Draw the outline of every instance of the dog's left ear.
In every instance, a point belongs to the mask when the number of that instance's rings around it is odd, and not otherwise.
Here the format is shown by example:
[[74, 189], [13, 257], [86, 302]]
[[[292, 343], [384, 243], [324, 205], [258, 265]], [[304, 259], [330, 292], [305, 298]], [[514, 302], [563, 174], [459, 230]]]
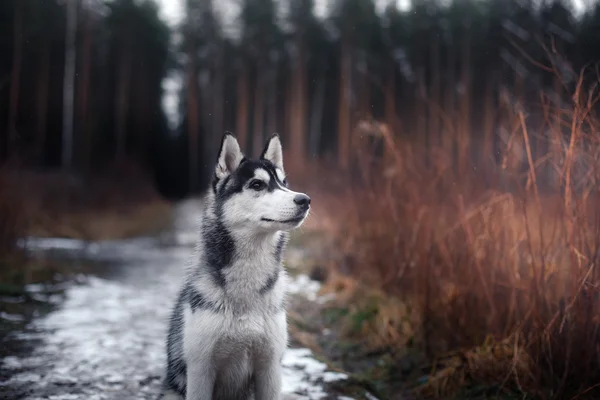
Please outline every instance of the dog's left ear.
[[274, 133], [269, 140], [266, 145], [260, 158], [271, 162], [278, 168], [284, 172], [283, 163], [283, 158], [282, 147], [279, 135], [276, 133]]
[[239, 165], [244, 157], [237, 140], [233, 134], [227, 131], [223, 137], [215, 172], [217, 178], [222, 179], [233, 173]]

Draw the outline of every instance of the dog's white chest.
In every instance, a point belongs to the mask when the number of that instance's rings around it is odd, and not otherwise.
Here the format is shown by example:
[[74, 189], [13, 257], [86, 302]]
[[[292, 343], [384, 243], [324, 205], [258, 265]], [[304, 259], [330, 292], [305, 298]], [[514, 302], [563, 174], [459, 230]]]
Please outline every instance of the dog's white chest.
[[284, 310], [276, 314], [265, 314], [256, 310], [238, 316], [228, 312], [217, 313], [207, 310], [200, 310], [193, 312], [189, 309], [185, 312], [184, 345], [188, 350], [203, 353], [217, 363], [243, 355], [254, 358], [257, 352], [272, 352], [284, 347], [287, 343], [287, 324]]

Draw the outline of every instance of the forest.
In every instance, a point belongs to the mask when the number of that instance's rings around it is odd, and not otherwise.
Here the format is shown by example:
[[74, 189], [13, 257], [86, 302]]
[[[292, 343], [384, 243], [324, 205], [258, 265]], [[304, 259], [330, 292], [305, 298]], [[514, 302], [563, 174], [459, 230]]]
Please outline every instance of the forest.
[[[594, 4], [576, 13], [571, 3], [558, 1], [453, 1], [445, 4], [435, 1], [416, 1], [407, 12], [391, 4], [382, 9], [370, 0], [332, 0], [327, 16], [315, 16], [313, 0], [243, 0], [236, 15], [228, 21], [210, 0], [187, 0], [184, 20], [172, 28], [159, 17], [159, 7], [152, 1], [115, 0], [61, 1], [8, 0], [0, 6], [3, 33], [1, 42], [0, 81], [1, 160], [33, 168], [60, 169], [85, 174], [121, 159], [133, 159], [147, 169], [165, 194], [178, 196], [197, 191], [205, 186], [215, 146], [225, 129], [236, 133], [249, 151], [256, 152], [268, 132], [279, 132], [290, 146], [295, 164], [326, 157], [340, 166], [350, 165], [351, 137], [358, 121], [383, 121], [394, 133], [431, 143], [453, 140], [457, 120], [469, 125], [460, 129], [463, 139], [456, 157], [466, 163], [465, 153], [484, 154], [494, 142], [503, 105], [532, 100], [537, 107], [540, 93], [553, 105], [575, 89], [581, 67], [592, 65], [600, 57], [599, 8]], [[176, 120], [169, 123], [163, 108], [163, 82], [170, 73], [182, 79]], [[532, 119], [542, 120], [542, 112], [529, 106]]]
[[[404, 6], [372, 0], [329, 0], [324, 15], [314, 0], [242, 0], [229, 4], [211, 0], [184, 0], [183, 18], [176, 25], [163, 20], [158, 2], [150, 0], [3, 0], [0, 5], [0, 250], [9, 255], [23, 234], [80, 238], [92, 240], [130, 236], [162, 228], [172, 200], [199, 195], [208, 185], [223, 132], [234, 132], [246, 154], [258, 155], [273, 132], [281, 134], [290, 182], [314, 194], [315, 214], [310, 225], [333, 238], [341, 257], [324, 262], [329, 277], [325, 289], [336, 293], [338, 305], [323, 311], [357, 353], [386, 359], [357, 380], [384, 399], [409, 387], [423, 397], [452, 398], [455, 393], [501, 393], [519, 398], [598, 398], [600, 377], [600, 272], [596, 269], [600, 250], [600, 215], [598, 189], [600, 182], [600, 87], [600, 3], [553, 0], [415, 0]], [[361, 366], [342, 357], [337, 362], [351, 372]], [[0, 271], [0, 278], [16, 274]]]

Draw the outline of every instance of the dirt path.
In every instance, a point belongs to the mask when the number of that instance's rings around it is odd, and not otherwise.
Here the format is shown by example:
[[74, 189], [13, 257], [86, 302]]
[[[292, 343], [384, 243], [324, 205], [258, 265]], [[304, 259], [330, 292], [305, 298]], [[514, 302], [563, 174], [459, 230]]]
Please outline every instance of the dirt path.
[[[195, 235], [195, 218], [198, 214], [198, 203], [191, 201], [179, 205], [173, 231], [159, 238], [144, 238], [122, 241], [87, 244], [79, 241], [54, 239], [30, 240], [27, 245], [32, 251], [62, 260], [70, 267], [81, 268], [82, 273], [72, 282], [49, 285], [29, 285], [22, 296], [0, 296], [0, 323], [2, 327], [0, 338], [0, 398], [32, 400], [42, 399], [65, 400], [77, 399], [102, 400], [156, 399], [164, 364], [164, 341], [169, 311], [180, 282], [184, 264], [191, 253]], [[284, 399], [349, 399], [333, 393], [329, 383], [345, 378], [344, 374], [328, 371], [327, 365], [316, 360], [309, 349], [291, 346], [284, 359]], [[293, 304], [304, 304], [314, 300], [319, 285], [302, 274], [294, 277], [292, 287]], [[289, 255], [301, 258], [301, 249], [291, 246]], [[36, 307], [25, 307], [29, 302], [35, 302]]]

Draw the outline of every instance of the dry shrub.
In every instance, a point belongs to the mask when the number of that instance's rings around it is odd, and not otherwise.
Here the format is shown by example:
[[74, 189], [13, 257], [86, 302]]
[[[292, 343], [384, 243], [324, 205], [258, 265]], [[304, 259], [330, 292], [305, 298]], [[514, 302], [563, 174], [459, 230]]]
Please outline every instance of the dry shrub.
[[6, 185], [10, 187], [11, 199], [20, 205], [22, 219], [27, 221], [26, 229], [21, 230], [20, 234], [47, 237], [63, 237], [90, 240], [117, 239], [153, 233], [167, 226], [171, 220], [171, 205], [161, 197], [154, 187], [151, 177], [135, 161], [121, 161], [87, 175], [71, 174], [55, 170], [39, 171], [13, 168], [4, 172]]
[[[347, 312], [348, 318], [342, 321], [338, 327], [341, 334], [347, 337], [354, 337], [360, 339], [365, 353], [371, 353], [383, 350], [395, 350], [405, 346], [414, 338], [416, 326], [420, 325], [420, 314], [417, 309], [413, 308], [408, 304], [388, 296], [379, 289], [361, 283], [352, 277], [332, 271], [320, 293], [326, 298], [330, 297], [328, 307], [343, 307]], [[331, 293], [335, 296], [327, 296]]]
[[4, 170], [0, 168], [0, 259], [10, 256], [15, 254], [17, 241], [26, 230], [23, 203], [11, 180], [7, 175]]
[[455, 352], [444, 357], [436, 362], [436, 367], [431, 373], [431, 377], [427, 382], [416, 389], [416, 393], [423, 397], [444, 397], [453, 395], [467, 384], [475, 382], [481, 384], [498, 385], [500, 379], [504, 377], [503, 383], [512, 382], [523, 392], [535, 393], [537, 389], [535, 383], [535, 379], [532, 374], [532, 361], [520, 342], [518, 334], [500, 341], [497, 341], [490, 337], [480, 346], [468, 350]]
[[0, 286], [8, 282], [19, 281], [23, 271], [14, 267], [22, 264], [26, 254], [17, 246], [19, 238], [21, 238], [26, 231], [27, 225], [26, 211], [23, 205], [21, 194], [16, 189], [12, 181], [6, 173], [5, 169], [0, 166]]
[[[464, 134], [451, 137], [451, 146], [399, 138], [380, 126], [370, 135], [355, 135], [357, 154], [353, 185], [349, 185], [349, 193], [337, 196], [350, 203], [348, 216], [341, 222], [339, 244], [347, 256], [343, 264], [354, 279], [378, 288], [419, 311], [413, 319], [414, 340], [432, 360], [460, 350], [460, 357], [450, 357], [449, 364], [432, 371], [431, 379], [421, 390], [426, 394], [440, 396], [455, 392], [465, 383], [484, 382], [491, 385], [504, 385], [539, 398], [599, 397], [600, 375], [600, 272], [597, 264], [600, 256], [600, 207], [597, 184], [600, 178], [600, 140], [597, 120], [592, 116], [598, 92], [581, 90], [581, 79], [569, 109], [557, 110], [544, 103], [544, 137], [535, 136], [524, 112], [517, 108], [506, 114], [500, 129], [510, 133], [498, 159], [475, 170], [455, 155], [455, 148], [463, 148]], [[368, 328], [363, 335], [382, 335], [374, 342], [390, 340], [388, 330]], [[513, 160], [516, 145], [521, 146], [521, 165]], [[397, 347], [405, 346], [406, 338], [398, 334]], [[557, 172], [560, 180], [545, 179]], [[359, 296], [349, 296], [348, 301], [359, 301]], [[388, 306], [388, 314], [401, 313]], [[383, 324], [386, 319], [380, 316], [376, 320]], [[543, 141], [545, 146], [533, 145]]]

